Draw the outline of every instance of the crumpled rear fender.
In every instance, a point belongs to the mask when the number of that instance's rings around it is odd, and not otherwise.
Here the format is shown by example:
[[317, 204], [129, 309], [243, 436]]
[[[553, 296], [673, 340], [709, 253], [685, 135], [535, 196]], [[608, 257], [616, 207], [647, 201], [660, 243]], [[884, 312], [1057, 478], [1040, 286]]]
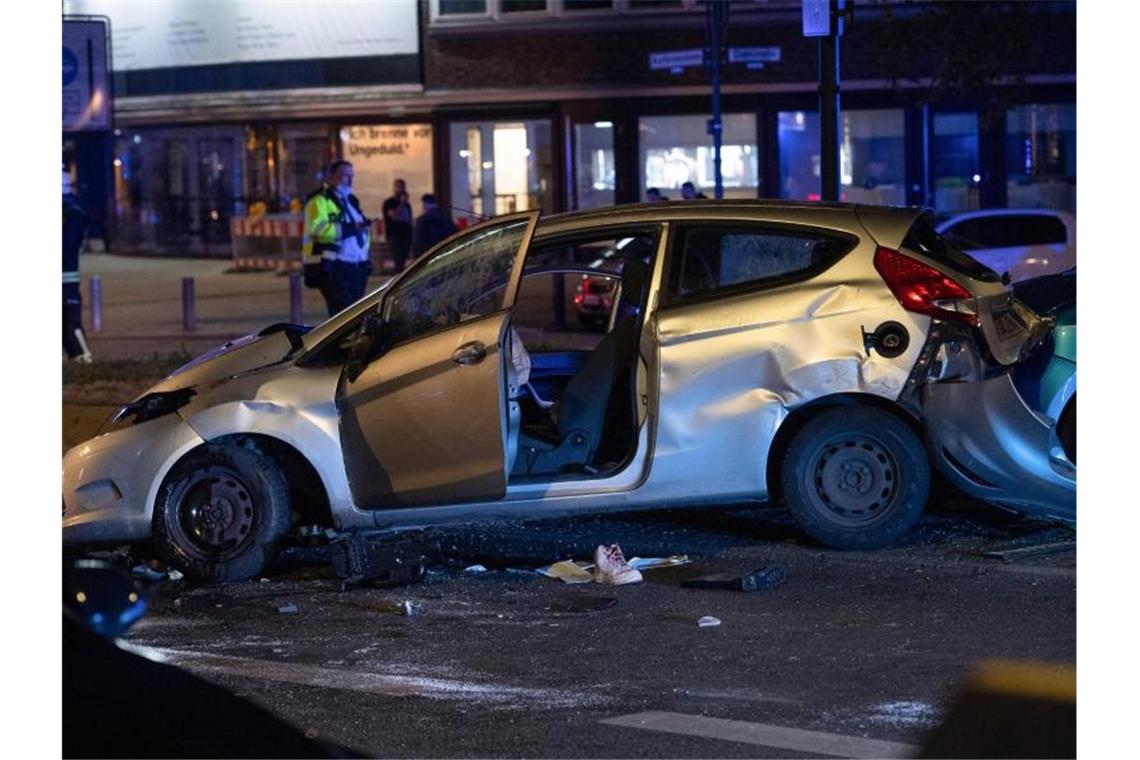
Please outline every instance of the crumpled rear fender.
[[965, 492], [982, 499], [1030, 513], [1072, 520], [1076, 517], [1076, 466], [1067, 459], [1057, 438], [1054, 421], [1032, 410], [1017, 392], [1009, 373], [985, 381], [929, 384], [923, 390], [923, 406], [929, 450], [938, 468]]
[[[925, 342], [930, 318], [904, 311], [868, 263], [873, 249], [857, 250], [819, 277], [786, 288], [714, 302], [707, 307], [696, 305], [672, 309], [659, 313], [660, 408], [650, 488], [672, 502], [712, 489], [722, 498], [750, 495], [757, 500], [767, 498], [768, 457], [777, 432], [791, 412], [806, 404], [835, 395], [866, 394], [897, 403]], [[910, 343], [900, 355], [889, 358], [864, 347], [863, 334], [890, 320], [905, 327]]]

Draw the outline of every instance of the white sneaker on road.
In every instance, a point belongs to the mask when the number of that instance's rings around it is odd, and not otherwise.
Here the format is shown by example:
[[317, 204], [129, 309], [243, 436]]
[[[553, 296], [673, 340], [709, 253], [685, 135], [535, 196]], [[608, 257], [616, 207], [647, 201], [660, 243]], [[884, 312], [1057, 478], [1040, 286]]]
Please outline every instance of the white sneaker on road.
[[622, 585], [641, 582], [642, 578], [641, 572], [633, 568], [627, 563], [621, 550], [617, 543], [607, 547], [601, 544], [596, 548], [595, 557], [594, 578], [595, 582], [611, 585]]

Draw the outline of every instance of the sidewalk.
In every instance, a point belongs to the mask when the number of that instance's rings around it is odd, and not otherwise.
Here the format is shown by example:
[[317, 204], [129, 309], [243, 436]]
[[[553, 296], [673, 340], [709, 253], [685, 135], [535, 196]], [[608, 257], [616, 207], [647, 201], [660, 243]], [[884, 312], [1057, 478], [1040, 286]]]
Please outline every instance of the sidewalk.
[[[195, 355], [232, 338], [261, 330], [267, 325], [289, 319], [289, 277], [271, 272], [226, 273], [233, 263], [228, 260], [144, 257], [87, 253], [80, 260], [85, 327], [95, 359], [131, 358], [182, 351]], [[323, 300], [317, 290], [302, 287], [302, 321], [313, 326], [327, 317]], [[195, 278], [196, 331], [184, 331], [182, 324], [182, 277]], [[97, 333], [93, 328], [90, 293], [90, 277], [101, 276], [103, 298], [102, 329]], [[386, 278], [377, 275], [369, 280], [369, 290], [379, 286]]]

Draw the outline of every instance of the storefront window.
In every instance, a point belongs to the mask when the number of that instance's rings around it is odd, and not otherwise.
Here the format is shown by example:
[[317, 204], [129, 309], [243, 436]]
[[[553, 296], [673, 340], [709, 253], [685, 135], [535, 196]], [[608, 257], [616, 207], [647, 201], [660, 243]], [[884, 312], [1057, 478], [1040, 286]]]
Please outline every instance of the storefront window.
[[1007, 202], [1009, 207], [1024, 208], [1049, 208], [1074, 212], [1076, 204], [1076, 109], [1074, 104], [1031, 104], [1010, 109], [1007, 113]]
[[305, 197], [319, 185], [321, 172], [332, 160], [328, 128], [324, 123], [311, 125], [283, 126], [278, 129], [276, 168], [278, 178], [279, 198], [277, 211], [294, 214], [302, 214]]
[[500, 0], [500, 12], [504, 13], [534, 11], [545, 11], [547, 8], [547, 0]]
[[466, 225], [482, 218], [538, 208], [552, 209], [552, 151], [550, 122], [542, 120], [472, 123], [451, 123], [449, 134], [449, 152], [451, 183], [451, 212], [459, 224]]
[[160, 253], [221, 256], [232, 255], [230, 217], [246, 215], [247, 203], [243, 195], [243, 152], [247, 135], [242, 127], [175, 128], [123, 131], [116, 138], [113, 165], [115, 197], [115, 245], [120, 249]]
[[[639, 146], [642, 171], [640, 195], [643, 200], [649, 188], [656, 188], [671, 199], [680, 199], [680, 187], [686, 182], [692, 182], [698, 191], [711, 198], [715, 187], [715, 174], [712, 138], [707, 132], [708, 115], [640, 117], [639, 122]], [[727, 114], [723, 118], [721, 161], [724, 198], [754, 198], [758, 196], [758, 151], [756, 143], [756, 118], [754, 114]]]
[[487, 0], [438, 0], [438, 15], [443, 16], [469, 14], [485, 14], [487, 11]]
[[563, 0], [563, 10], [568, 12], [594, 10], [611, 10], [614, 4], [613, 0]]
[[[902, 109], [842, 111], [840, 117], [840, 200], [881, 205], [905, 205], [905, 127]], [[821, 200], [820, 130], [818, 113], [796, 111], [778, 113], [778, 134], [781, 183], [780, 197], [804, 200]]]
[[952, 212], [972, 210], [979, 208], [979, 186], [982, 179], [979, 154], [978, 119], [974, 112], [957, 113], [938, 113], [934, 115], [933, 162], [934, 207], [939, 212]]
[[615, 194], [614, 128], [611, 122], [600, 121], [592, 123], [576, 124], [574, 129], [576, 152], [575, 160], [576, 208], [585, 209], [614, 205]]
[[392, 194], [394, 179], [404, 179], [414, 214], [421, 213], [421, 196], [433, 192], [432, 129], [431, 124], [376, 124], [343, 127], [340, 131], [343, 158], [351, 162], [354, 170], [354, 193], [359, 199], [365, 214], [370, 217], [379, 217], [384, 200]]

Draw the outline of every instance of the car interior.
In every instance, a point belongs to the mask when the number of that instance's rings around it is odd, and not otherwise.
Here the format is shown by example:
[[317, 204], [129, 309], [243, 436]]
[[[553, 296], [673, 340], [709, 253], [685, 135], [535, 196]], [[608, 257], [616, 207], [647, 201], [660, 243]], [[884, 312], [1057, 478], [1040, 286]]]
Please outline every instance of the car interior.
[[511, 482], [605, 476], [623, 467], [635, 453], [639, 418], [637, 398], [641, 320], [646, 305], [655, 239], [651, 234], [625, 239], [620, 258], [608, 267], [618, 283], [608, 330], [592, 350], [551, 350], [537, 339], [534, 332], [512, 326], [508, 364], [509, 411], [508, 456]]

